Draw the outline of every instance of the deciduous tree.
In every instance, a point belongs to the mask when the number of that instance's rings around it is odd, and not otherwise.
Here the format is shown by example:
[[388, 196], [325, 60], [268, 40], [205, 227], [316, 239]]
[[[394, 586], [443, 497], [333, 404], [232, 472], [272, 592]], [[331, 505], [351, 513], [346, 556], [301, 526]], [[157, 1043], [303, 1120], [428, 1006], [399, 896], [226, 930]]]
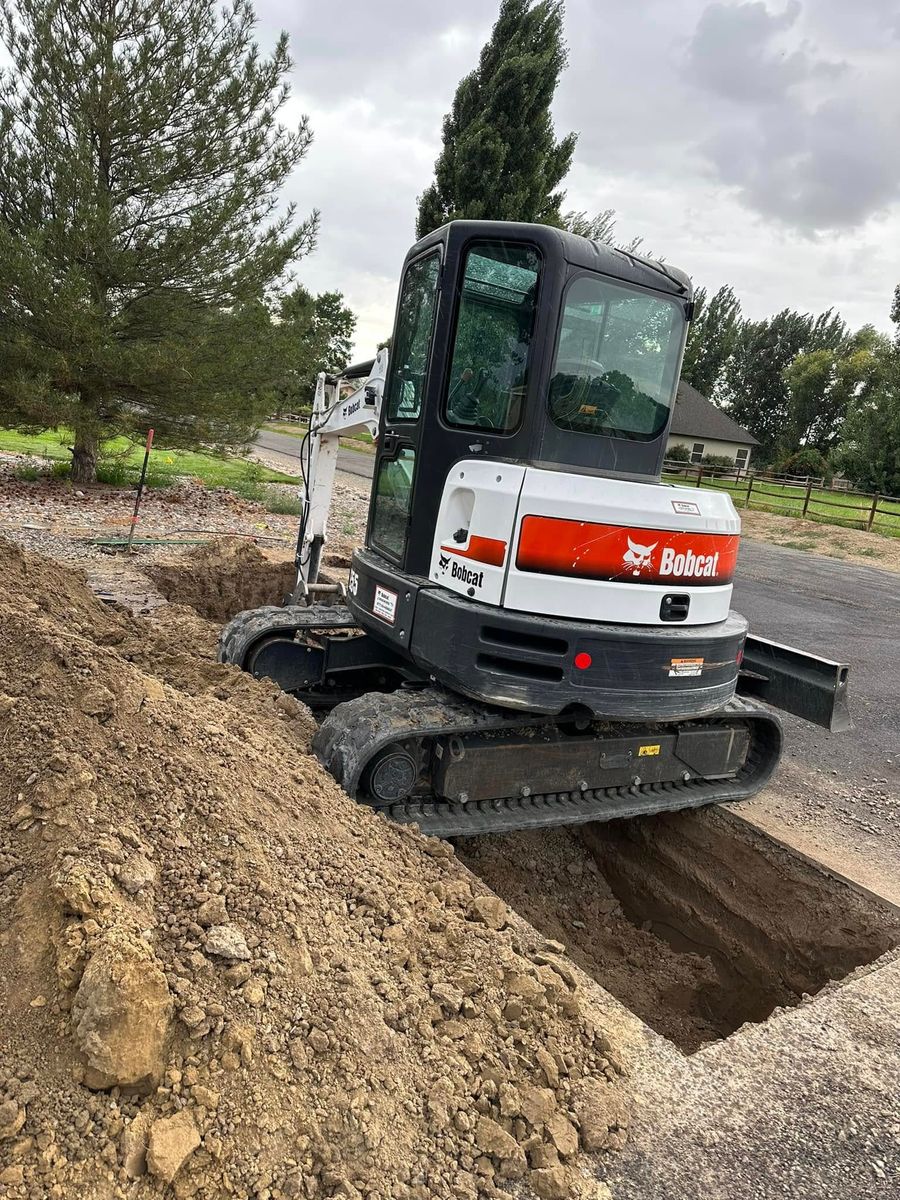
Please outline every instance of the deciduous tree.
[[733, 418], [750, 430], [761, 444], [757, 456], [762, 461], [773, 461], [796, 447], [789, 445], [793, 435], [790, 419], [788, 388], [785, 372], [799, 353], [809, 350], [838, 348], [847, 339], [848, 331], [842, 319], [830, 309], [817, 317], [785, 309], [774, 316], [760, 321], [745, 321], [740, 324], [733, 349], [725, 364], [714, 398], [725, 406]]
[[705, 396], [712, 395], [726, 363], [736, 344], [741, 321], [741, 306], [731, 286], [721, 286], [709, 299], [705, 287], [698, 287], [694, 293], [694, 316], [689, 331], [681, 373], [681, 377]]
[[326, 292], [315, 296], [299, 284], [281, 302], [279, 310], [280, 335], [282, 339], [281, 356], [286, 368], [276, 388], [276, 405], [279, 411], [293, 411], [311, 406], [316, 377], [319, 372], [337, 373], [348, 365], [356, 322], [355, 314], [345, 305], [341, 292]]

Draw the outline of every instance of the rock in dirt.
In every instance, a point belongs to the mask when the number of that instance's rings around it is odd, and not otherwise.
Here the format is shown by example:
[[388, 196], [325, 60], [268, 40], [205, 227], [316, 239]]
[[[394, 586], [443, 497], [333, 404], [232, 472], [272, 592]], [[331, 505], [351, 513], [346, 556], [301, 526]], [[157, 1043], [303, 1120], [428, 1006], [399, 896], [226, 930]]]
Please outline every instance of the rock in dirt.
[[144, 1108], [135, 1116], [122, 1134], [120, 1146], [120, 1155], [123, 1168], [130, 1179], [140, 1178], [147, 1173], [147, 1164], [146, 1160], [150, 1128], [152, 1123], [152, 1113]]
[[192, 1114], [186, 1108], [173, 1116], [155, 1121], [150, 1128], [146, 1158], [146, 1164], [149, 1172], [167, 1183], [171, 1183], [187, 1160], [200, 1145], [201, 1139]]
[[551, 1167], [530, 1172], [528, 1179], [537, 1196], [544, 1200], [568, 1200], [573, 1194], [573, 1181], [568, 1170], [563, 1167]]
[[117, 881], [120, 887], [130, 895], [136, 895], [152, 885], [156, 878], [156, 871], [154, 866], [144, 854], [140, 853], [131, 854], [119, 870]]
[[578, 1132], [565, 1115], [560, 1112], [555, 1112], [547, 1122], [547, 1131], [554, 1146], [563, 1158], [572, 1158], [578, 1153]]
[[508, 910], [506, 904], [498, 897], [491, 895], [479, 895], [474, 898], [471, 905], [471, 915], [473, 920], [480, 922], [497, 931], [501, 930], [506, 926], [508, 919]]
[[200, 905], [197, 911], [196, 920], [202, 927], [223, 926], [228, 925], [228, 912], [224, 897], [220, 895], [215, 895]]
[[26, 1121], [26, 1113], [14, 1100], [9, 1100], [0, 1104], [0, 1140], [13, 1138], [19, 1133]]
[[603, 1080], [595, 1078], [579, 1081], [573, 1092], [573, 1110], [578, 1120], [582, 1147], [589, 1152], [597, 1152], [621, 1143], [628, 1120], [628, 1106], [620, 1090]]
[[160, 1080], [164, 1064], [163, 1053], [172, 1007], [172, 1000], [165, 977], [148, 946], [113, 928], [104, 937], [87, 964], [75, 997], [72, 1013], [74, 1038], [87, 1063], [85, 1081], [89, 1087], [100, 1089], [118, 1087], [148, 1090]]
[[520, 1178], [525, 1172], [527, 1168], [525, 1152], [512, 1135], [505, 1130], [499, 1123], [487, 1117], [480, 1117], [476, 1125], [475, 1132], [475, 1142], [479, 1149], [500, 1163], [500, 1174], [506, 1178]]
[[205, 946], [207, 953], [229, 961], [236, 962], [249, 960], [251, 956], [244, 934], [235, 926], [230, 924], [212, 926], [206, 931]]

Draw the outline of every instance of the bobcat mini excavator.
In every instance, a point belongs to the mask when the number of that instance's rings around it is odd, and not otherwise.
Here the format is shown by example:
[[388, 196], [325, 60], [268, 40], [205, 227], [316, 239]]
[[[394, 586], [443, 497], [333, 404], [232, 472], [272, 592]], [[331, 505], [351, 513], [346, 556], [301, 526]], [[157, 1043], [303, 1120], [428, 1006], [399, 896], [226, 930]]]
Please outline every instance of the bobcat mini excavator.
[[[763, 787], [779, 760], [783, 737], [777, 707], [832, 729], [847, 728], [847, 667], [748, 635], [747, 621], [729, 609], [741, 524], [728, 492], [664, 485], [660, 476], [692, 304], [689, 277], [669, 266], [539, 224], [452, 221], [418, 242], [406, 257], [390, 351], [338, 378], [320, 375], [303, 453], [305, 504], [297, 550], [298, 585], [288, 604], [241, 613], [223, 630], [219, 657], [276, 683], [326, 714], [313, 743], [317, 756], [351, 797], [434, 835], [451, 836], [604, 820], [745, 799]], [[346, 585], [319, 581], [339, 435], [367, 427], [377, 437], [365, 547], [354, 552]]]

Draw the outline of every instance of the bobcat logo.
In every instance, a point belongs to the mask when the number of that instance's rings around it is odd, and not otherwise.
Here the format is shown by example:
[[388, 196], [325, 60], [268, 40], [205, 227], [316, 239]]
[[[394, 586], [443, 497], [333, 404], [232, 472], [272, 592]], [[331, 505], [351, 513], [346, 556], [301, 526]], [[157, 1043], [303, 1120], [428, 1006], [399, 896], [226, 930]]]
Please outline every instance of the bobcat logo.
[[439, 566], [442, 572], [446, 571], [450, 564], [450, 555], [439, 555]]
[[648, 547], [633, 542], [628, 536], [628, 550], [623, 557], [623, 561], [626, 566], [631, 568], [631, 574], [638, 577], [643, 570], [652, 568], [651, 556], [658, 543], [654, 543]]

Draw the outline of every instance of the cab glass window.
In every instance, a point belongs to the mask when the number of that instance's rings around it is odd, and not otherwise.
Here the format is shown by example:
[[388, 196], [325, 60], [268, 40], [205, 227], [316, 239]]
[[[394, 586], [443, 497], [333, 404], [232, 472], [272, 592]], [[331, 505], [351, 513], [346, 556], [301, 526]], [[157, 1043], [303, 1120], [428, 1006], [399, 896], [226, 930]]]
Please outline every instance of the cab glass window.
[[658, 436], [666, 425], [674, 391], [685, 318], [683, 307], [677, 302], [613, 284], [600, 276], [579, 276], [568, 289], [550, 388], [549, 404], [552, 420], [565, 430], [648, 441]]
[[483, 242], [473, 244], [467, 254], [458, 303], [458, 314], [444, 415], [449, 425], [508, 433], [519, 425], [524, 404], [535, 315], [540, 259], [537, 249], [521, 243]]
[[405, 550], [409, 523], [415, 460], [415, 450], [404, 447], [394, 459], [381, 458], [377, 477], [375, 502], [370, 540], [390, 557], [399, 562], [402, 558]]
[[418, 419], [422, 407], [432, 339], [440, 260], [436, 252], [411, 264], [406, 272], [401, 292], [394, 340], [391, 349], [391, 369], [387, 400], [387, 417], [390, 422], [409, 421]]

